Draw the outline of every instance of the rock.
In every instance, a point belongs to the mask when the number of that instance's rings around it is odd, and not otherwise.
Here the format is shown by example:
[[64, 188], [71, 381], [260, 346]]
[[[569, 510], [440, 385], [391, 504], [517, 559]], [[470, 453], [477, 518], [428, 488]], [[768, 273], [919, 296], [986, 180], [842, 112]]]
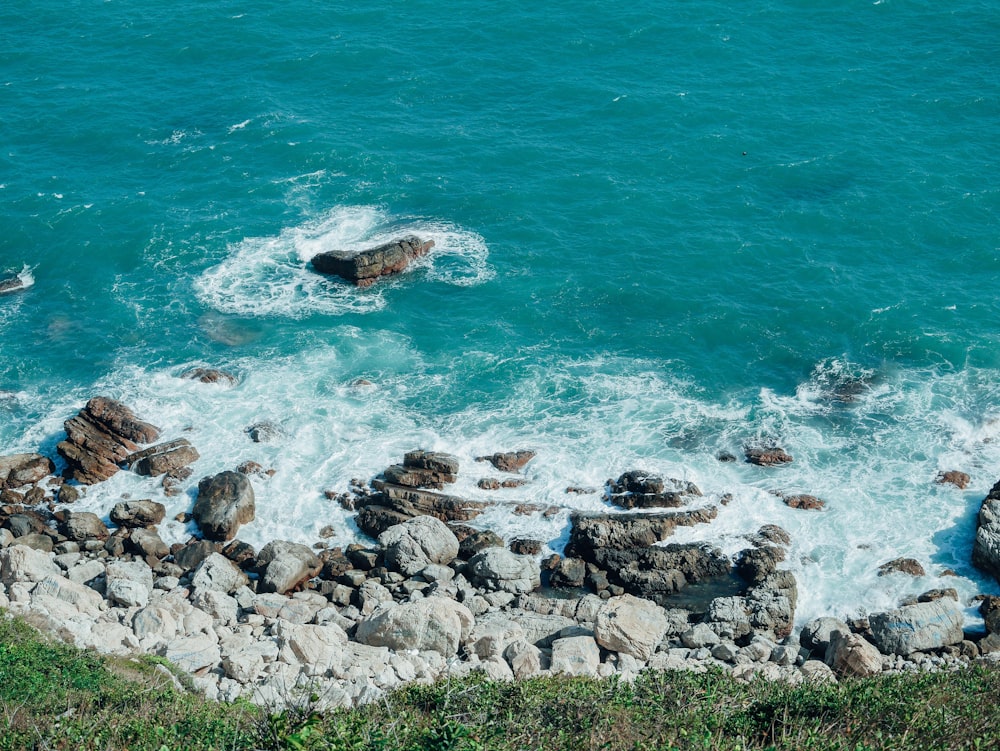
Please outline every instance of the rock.
[[247, 584], [247, 576], [239, 568], [224, 556], [219, 553], [213, 552], [204, 559], [195, 570], [190, 584], [197, 590], [210, 590], [231, 594]]
[[23, 273], [0, 277], [0, 295], [15, 293], [27, 289], [31, 284], [21, 277]]
[[150, 500], [136, 500], [134, 501], [125, 501], [115, 504], [110, 513], [110, 520], [121, 527], [134, 528], [153, 527], [162, 522], [165, 516], [165, 508], [163, 504]]
[[146, 476], [157, 476], [176, 471], [198, 460], [200, 456], [196, 449], [184, 438], [153, 446], [125, 457], [125, 462], [135, 473]]
[[420, 600], [383, 607], [359, 623], [355, 637], [359, 642], [373, 646], [385, 646], [398, 652], [406, 650], [423, 650], [434, 651], [446, 658], [456, 655], [460, 644], [467, 639], [474, 625], [474, 616], [465, 606], [444, 597], [428, 597]]
[[96, 514], [88, 512], [67, 511], [60, 526], [61, 531], [70, 541], [83, 542], [89, 540], [107, 540], [110, 534], [108, 529], [103, 522]]
[[799, 494], [797, 495], [783, 495], [782, 500], [787, 506], [794, 509], [811, 510], [822, 510], [826, 505], [824, 501], [814, 496], [806, 494]]
[[943, 599], [932, 602], [913, 604], [887, 612], [874, 614], [869, 617], [870, 626], [875, 643], [882, 652], [888, 654], [908, 655], [914, 652], [931, 650], [960, 643], [963, 639], [963, 620], [961, 612], [954, 601]]
[[612, 504], [628, 509], [641, 508], [674, 507], [684, 505], [690, 497], [702, 496], [701, 492], [693, 483], [672, 479], [665, 480], [658, 476], [639, 470], [633, 470], [623, 474], [616, 480], [608, 480], [608, 498]]
[[1000, 596], [985, 596], [980, 604], [979, 611], [983, 617], [987, 632], [991, 634], [1000, 634]]
[[667, 618], [662, 608], [653, 602], [627, 594], [617, 597], [613, 597], [606, 601], [598, 610], [594, 624], [594, 636], [598, 644], [609, 650], [630, 655], [644, 662], [649, 659], [666, 633], [668, 626]]
[[749, 548], [742, 551], [737, 558], [735, 566], [736, 573], [752, 584], [758, 583], [777, 570], [777, 564], [785, 560], [785, 552], [783, 548], [771, 544], [759, 547]]
[[914, 559], [910, 558], [898, 558], [878, 566], [878, 575], [882, 576], [894, 573], [902, 573], [914, 576], [924, 576], [926, 572], [920, 563]]
[[153, 590], [153, 578], [152, 571], [146, 563], [139, 561], [113, 561], [106, 566], [106, 577], [105, 594], [108, 600], [123, 607], [143, 607], [148, 604]]
[[305, 624], [299, 625], [280, 621], [276, 631], [280, 648], [285, 655], [286, 660], [293, 660], [303, 666], [306, 676], [322, 676], [333, 670], [339, 670], [343, 661], [348, 638], [346, 633], [336, 624], [313, 625]]
[[138, 444], [153, 443], [159, 436], [159, 429], [138, 419], [125, 405], [106, 397], [93, 397], [78, 414], [63, 423], [68, 437], [57, 445], [57, 451], [67, 460], [66, 476], [84, 485], [90, 485], [107, 479], [119, 471], [119, 463], [124, 461], [128, 455], [138, 450]]
[[252, 424], [244, 429], [244, 431], [254, 443], [269, 443], [283, 436], [284, 432], [279, 426], [271, 422], [266, 421]]
[[54, 546], [52, 538], [48, 534], [33, 533], [16, 537], [16, 542], [18, 546], [29, 547], [42, 552], [52, 552]]
[[504, 540], [498, 535], [490, 530], [473, 531], [473, 533], [461, 540], [460, 547], [459, 556], [466, 560], [470, 559], [481, 551], [491, 547], [505, 547]]
[[213, 553], [218, 552], [220, 547], [218, 544], [208, 540], [196, 540], [174, 551], [174, 563], [186, 572], [195, 569], [206, 558]]
[[55, 467], [52, 461], [43, 455], [35, 453], [22, 453], [12, 455], [0, 456], [0, 489], [7, 488], [17, 488], [37, 483], [54, 472]]
[[104, 600], [98, 592], [80, 583], [58, 576], [48, 576], [39, 583], [32, 592], [32, 602], [37, 608], [40, 598], [49, 597], [75, 606], [80, 614], [96, 620], [105, 606]]
[[497, 656], [502, 656], [510, 645], [524, 640], [526, 635], [522, 627], [502, 614], [498, 613], [488, 613], [477, 620], [469, 636], [467, 647], [482, 660]]
[[825, 662], [837, 675], [846, 676], [867, 677], [877, 675], [882, 672], [882, 656], [878, 649], [859, 635], [848, 632], [835, 631], [831, 636], [831, 641], [826, 653]]
[[800, 645], [812, 653], [824, 656], [834, 633], [838, 631], [846, 634], [850, 632], [848, 624], [838, 618], [830, 617], [820, 617], [808, 622], [802, 629], [799, 636]]
[[593, 562], [596, 551], [610, 549], [628, 549], [649, 546], [667, 539], [678, 526], [691, 526], [702, 523], [708, 523], [716, 517], [718, 511], [714, 506], [688, 511], [655, 513], [638, 515], [614, 514], [591, 515], [578, 513], [571, 516], [571, 528], [569, 541], [566, 547], [566, 555]]
[[64, 484], [59, 488], [58, 495], [58, 502], [65, 504], [76, 502], [83, 494], [80, 488], [74, 485]]
[[776, 447], [754, 447], [745, 449], [745, 457], [747, 462], [760, 466], [768, 467], [777, 466], [792, 462], [793, 458], [784, 449]]
[[833, 683], [837, 682], [836, 676], [832, 669], [824, 662], [817, 660], [807, 660], [800, 666], [799, 671], [805, 680], [812, 683]]
[[981, 505], [977, 520], [977, 529], [972, 554], [972, 561], [975, 566], [992, 575], [1000, 582], [1000, 482], [996, 482]]
[[588, 561], [606, 573], [610, 582], [637, 596], [665, 605], [668, 597], [680, 591], [689, 584], [717, 579], [728, 579], [731, 569], [731, 562], [720, 550], [709, 545], [698, 543], [686, 543], [619, 550], [609, 549], [596, 550]]
[[236, 472], [226, 471], [213, 476], [204, 478], [198, 484], [198, 494], [193, 511], [194, 518], [206, 538], [225, 541], [233, 539], [240, 526], [255, 519], [255, 499], [252, 486], [245, 476]]
[[447, 565], [459, 555], [459, 542], [453, 532], [440, 520], [429, 516], [419, 516], [390, 528], [379, 536], [379, 543], [384, 547], [385, 565], [390, 569], [399, 571], [407, 576], [415, 575], [432, 563]]
[[959, 597], [957, 590], [953, 588], [939, 588], [932, 589], [918, 595], [917, 602], [932, 602], [944, 598], [950, 598], [958, 603]]
[[258, 584], [258, 591], [284, 593], [288, 592], [319, 573], [322, 568], [322, 562], [307, 546], [287, 541], [276, 540], [269, 543], [261, 550], [257, 558], [258, 566], [265, 570]]
[[598, 644], [592, 636], [581, 635], [577, 636], [557, 639], [552, 642], [551, 672], [555, 674], [595, 676], [600, 662], [600, 652]]
[[516, 679], [524, 679], [536, 676], [541, 670], [541, 650], [536, 646], [526, 641], [518, 641], [508, 646], [504, 652], [504, 657], [510, 666]]
[[791, 538], [788, 532], [779, 526], [772, 524], [765, 524], [754, 535], [750, 536], [750, 540], [755, 546], [762, 547], [771, 544], [788, 546], [791, 542]]
[[325, 252], [314, 256], [311, 260], [312, 268], [321, 273], [338, 276], [362, 288], [375, 283], [380, 277], [399, 274], [409, 265], [412, 260], [426, 254], [434, 245], [434, 241], [424, 241], [414, 236], [409, 236], [376, 247], [358, 252], [337, 250]]
[[516, 538], [510, 541], [509, 547], [512, 552], [518, 555], [523, 555], [534, 556], [540, 554], [543, 544], [540, 540], [521, 538]]
[[211, 384], [220, 384], [228, 386], [235, 386], [238, 382], [238, 378], [234, 375], [225, 371], [213, 368], [196, 367], [184, 372], [180, 377], [185, 379], [198, 381], [202, 383]]
[[967, 473], [952, 470], [954, 471], [943, 471], [938, 474], [936, 481], [939, 484], [951, 484], [962, 490], [966, 489], [971, 479]]
[[559, 588], [574, 588], [583, 586], [588, 574], [586, 562], [580, 558], [562, 558], [552, 571], [549, 582], [551, 586]]
[[158, 650], [160, 655], [181, 669], [189, 673], [195, 673], [202, 669], [214, 667], [221, 661], [221, 655], [218, 644], [214, 636], [206, 634], [199, 634], [192, 636], [186, 636], [178, 637], [170, 641]]
[[147, 558], [163, 559], [170, 554], [170, 550], [154, 529], [136, 528], [131, 530], [126, 538], [126, 550], [140, 556]]
[[20, 582], [39, 582], [49, 576], [61, 576], [61, 570], [46, 553], [30, 548], [18, 543], [0, 549], [0, 583], [7, 586]]
[[515, 473], [519, 471], [532, 459], [536, 456], [536, 452], [529, 450], [519, 450], [512, 452], [497, 452], [490, 456], [484, 456], [476, 457], [476, 462], [489, 462], [497, 469], [504, 472]]
[[517, 594], [530, 592], [540, 586], [540, 566], [534, 558], [526, 556], [519, 556], [504, 548], [493, 547], [485, 549], [470, 559], [467, 574], [474, 585], [490, 591], [501, 591]]
[[379, 491], [359, 499], [359, 505], [364, 504], [355, 520], [362, 531], [376, 538], [389, 527], [413, 517], [425, 515], [434, 517], [447, 523], [471, 521], [490, 505], [430, 491], [406, 487], [375, 480], [372, 485]]

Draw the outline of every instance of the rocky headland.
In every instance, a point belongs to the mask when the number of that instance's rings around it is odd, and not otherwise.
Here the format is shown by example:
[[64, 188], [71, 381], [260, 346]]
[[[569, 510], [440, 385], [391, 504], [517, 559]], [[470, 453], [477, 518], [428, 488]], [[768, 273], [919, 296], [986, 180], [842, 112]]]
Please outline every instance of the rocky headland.
[[[372, 479], [332, 497], [356, 514], [355, 521], [371, 542], [338, 548], [275, 539], [259, 550], [239, 540], [240, 527], [256, 518], [252, 475], [265, 470], [251, 462], [201, 478], [189, 513], [200, 534], [169, 546], [157, 534], [166, 509], [155, 500], [120, 500], [104, 518], [72, 507], [85, 488], [124, 470], [159, 478], [167, 495], [191, 477], [198, 450], [182, 437], [161, 441], [160, 431], [111, 398], [95, 397], [65, 423], [66, 437], [56, 447], [63, 466], [60, 476], [53, 458], [33, 452], [0, 456], [0, 607], [73, 644], [115, 654], [149, 653], [163, 656], [185, 671], [208, 697], [282, 705], [301, 695], [319, 695], [321, 706], [348, 706], [371, 701], [396, 686], [481, 671], [499, 681], [549, 674], [634, 677], [641, 670], [725, 670], [739, 677], [801, 682], [889, 672], [960, 668], [975, 660], [1000, 660], [1000, 597], [978, 597], [987, 633], [964, 633], [962, 607], [955, 590], [933, 590], [890, 610], [847, 622], [829, 616], [794, 628], [799, 582], [783, 566], [791, 539], [785, 529], [765, 524], [734, 557], [707, 543], [678, 543], [671, 540], [679, 526], [710, 525], [718, 512], [695, 485], [633, 469], [606, 483], [604, 499], [619, 511], [573, 514], [568, 543], [561, 555], [541, 556], [542, 540], [503, 539], [475, 522], [491, 504], [443, 493], [462, 471], [456, 456], [416, 449]], [[1000, 578], [1000, 482], [983, 503], [971, 556], [978, 567]], [[479, 457], [505, 477], [489, 479], [491, 488], [517, 487], [535, 453], [522, 449]], [[766, 468], [793, 461], [784, 448], [748, 447], [745, 460]], [[917, 575], [920, 562], [902, 558], [882, 565], [880, 574]], [[809, 495], [781, 496], [788, 505], [809, 514], [823, 506]], [[250, 440], [265, 440], [274, 427], [262, 423], [246, 429]], [[548, 508], [515, 506], [510, 513], [550, 513]]]

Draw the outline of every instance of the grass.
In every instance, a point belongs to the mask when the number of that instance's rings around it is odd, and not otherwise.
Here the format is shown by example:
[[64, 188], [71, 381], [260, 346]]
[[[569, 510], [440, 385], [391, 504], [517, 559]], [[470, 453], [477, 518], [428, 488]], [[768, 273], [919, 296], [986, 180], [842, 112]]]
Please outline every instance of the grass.
[[769, 682], [740, 683], [721, 673], [643, 673], [634, 683], [585, 679], [543, 678], [499, 684], [476, 677], [426, 686], [410, 685], [367, 707], [318, 715], [301, 706], [273, 715], [247, 703], [218, 704], [179, 689], [157, 659], [106, 659], [42, 637], [21, 620], [0, 618], [0, 749], [119, 749], [165, 751], [188, 749], [277, 749], [346, 751], [389, 750], [465, 751], [667, 749], [857, 751], [927, 749], [1000, 749], [1000, 670], [980, 666], [953, 673], [915, 674], [794, 687]]

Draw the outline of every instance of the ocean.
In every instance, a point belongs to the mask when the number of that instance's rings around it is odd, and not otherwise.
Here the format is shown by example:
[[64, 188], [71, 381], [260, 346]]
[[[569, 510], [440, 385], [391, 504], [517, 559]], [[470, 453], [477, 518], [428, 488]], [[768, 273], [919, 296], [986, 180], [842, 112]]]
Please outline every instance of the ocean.
[[[254, 480], [258, 512], [239, 536], [257, 547], [275, 538], [311, 543], [331, 524], [336, 545], [361, 539], [350, 514], [323, 494], [371, 478], [415, 447], [454, 453], [463, 465], [453, 495], [505, 502], [475, 521], [504, 535], [543, 539], [546, 553], [562, 551], [573, 509], [608, 509], [600, 494], [566, 494], [567, 486], [597, 487], [633, 468], [696, 482], [708, 504], [732, 494], [714, 523], [680, 531], [677, 540], [709, 540], [734, 553], [761, 524], [779, 524], [793, 536], [788, 564], [800, 582], [797, 620], [873, 612], [934, 587], [955, 587], [963, 600], [998, 587], [969, 562], [979, 502], [1000, 476], [1000, 307], [999, 298], [1000, 2], [883, 1], [826, 5], [790, 0], [740, 5], [719, 2], [547, 3], [528, 9], [500, 2], [178, 2], [10, 0], [0, 6], [0, 275], [20, 274], [30, 287], [0, 297], [0, 453], [40, 450], [54, 457], [64, 422], [95, 394], [120, 399], [169, 438], [188, 437], [202, 455], [183, 495], [167, 498], [155, 481], [124, 472], [90, 489], [76, 507], [106, 515], [120, 497], [155, 498], [173, 515], [191, 509], [198, 479], [251, 459], [277, 472]], [[435, 240], [435, 249], [407, 272], [363, 291], [311, 271], [308, 260], [326, 249], [360, 249], [407, 234]], [[537, 451], [521, 488], [485, 492], [476, 481], [497, 474], [474, 457], [518, 448]], [[779, 444], [795, 460], [770, 469], [717, 458], [759, 444]], [[199, 365], [236, 374], [237, 386], [197, 383], [178, 376]], [[920, 560], [926, 576], [877, 576], [878, 565], [900, 556]], [[776, 492], [815, 494], [827, 503], [821, 512], [787, 508]], [[281, 428], [275, 441], [254, 444], [244, 428], [264, 420]], [[559, 506], [551, 519], [510, 513], [518, 502]], [[160, 527], [167, 542], [186, 540], [194, 528], [173, 520]], [[947, 469], [970, 474], [966, 490], [934, 482]]]

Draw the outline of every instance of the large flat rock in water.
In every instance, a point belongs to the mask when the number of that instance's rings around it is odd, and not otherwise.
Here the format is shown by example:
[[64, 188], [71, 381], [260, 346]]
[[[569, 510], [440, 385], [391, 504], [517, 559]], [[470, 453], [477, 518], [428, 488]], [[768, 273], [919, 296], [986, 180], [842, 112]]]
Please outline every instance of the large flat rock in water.
[[380, 277], [397, 274], [403, 271], [412, 260], [426, 254], [434, 245], [434, 240], [424, 241], [414, 236], [409, 236], [379, 246], [358, 252], [337, 250], [319, 254], [311, 259], [312, 266], [321, 273], [338, 276], [360, 287], [367, 287], [376, 282]]

